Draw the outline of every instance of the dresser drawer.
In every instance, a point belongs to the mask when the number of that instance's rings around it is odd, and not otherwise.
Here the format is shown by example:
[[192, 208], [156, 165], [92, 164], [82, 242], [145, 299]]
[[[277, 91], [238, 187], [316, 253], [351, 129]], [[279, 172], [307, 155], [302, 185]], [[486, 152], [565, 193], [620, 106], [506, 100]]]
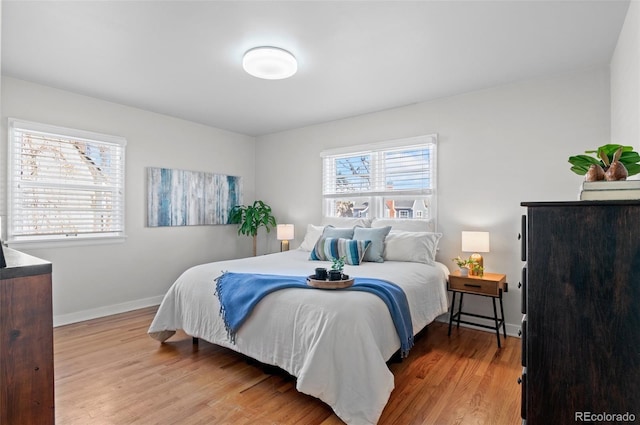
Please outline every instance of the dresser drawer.
[[461, 292], [468, 292], [470, 293], [486, 295], [498, 297], [501, 294], [499, 293], [500, 285], [496, 282], [485, 281], [479, 279], [460, 277], [451, 277], [449, 281], [449, 289]]
[[527, 270], [527, 266], [525, 265], [522, 270], [521, 283], [520, 288], [521, 286], [521, 313], [526, 315], [527, 311], [527, 304], [528, 300], [527, 291], [527, 276], [528, 278]]
[[527, 365], [527, 361], [526, 357], [527, 351], [527, 322], [526, 315], [525, 315], [522, 320], [521, 332], [520, 337], [521, 335], [521, 365], [524, 367], [528, 366]]
[[527, 261], [527, 216], [522, 214], [521, 219], [521, 232], [519, 236], [519, 238], [521, 242], [521, 248], [520, 252], [522, 261]]
[[526, 368], [524, 368], [519, 382], [521, 386], [521, 418], [525, 421], [527, 418], [527, 399], [528, 395], [527, 380], [527, 372]]

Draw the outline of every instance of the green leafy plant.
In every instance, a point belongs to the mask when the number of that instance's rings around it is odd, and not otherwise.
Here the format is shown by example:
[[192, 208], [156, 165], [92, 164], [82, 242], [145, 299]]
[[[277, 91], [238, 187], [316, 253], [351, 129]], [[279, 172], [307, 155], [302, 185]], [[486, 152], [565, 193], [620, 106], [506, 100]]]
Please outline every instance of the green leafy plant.
[[589, 168], [592, 164], [601, 166], [606, 171], [609, 166], [613, 161], [614, 155], [618, 149], [622, 148], [622, 152], [618, 161], [623, 164], [627, 170], [629, 176], [640, 173], [640, 155], [634, 151], [632, 146], [625, 146], [617, 144], [607, 144], [597, 148], [597, 150], [591, 150], [585, 151], [585, 154], [595, 154], [595, 156], [586, 155], [582, 154], [569, 157], [568, 161], [572, 166], [570, 170], [579, 175], [584, 175], [588, 172]]
[[343, 271], [344, 267], [346, 258], [346, 256], [342, 256], [339, 258], [335, 258], [335, 256], [332, 260], [332, 265], [331, 270]]
[[260, 200], [255, 200], [252, 206], [237, 205], [232, 208], [229, 214], [228, 224], [239, 224], [238, 230], [238, 234], [241, 234], [253, 237], [253, 255], [256, 256], [257, 252], [257, 234], [260, 227], [265, 227], [268, 234], [271, 229], [276, 227], [276, 220], [272, 213], [271, 207]]
[[482, 277], [484, 273], [484, 269], [477, 261], [473, 260], [472, 259], [469, 267], [473, 274]]
[[459, 268], [467, 268], [472, 271], [475, 275], [479, 276], [483, 276], [484, 269], [476, 260], [471, 258], [463, 259], [459, 256], [456, 257], [451, 260], [456, 263]]

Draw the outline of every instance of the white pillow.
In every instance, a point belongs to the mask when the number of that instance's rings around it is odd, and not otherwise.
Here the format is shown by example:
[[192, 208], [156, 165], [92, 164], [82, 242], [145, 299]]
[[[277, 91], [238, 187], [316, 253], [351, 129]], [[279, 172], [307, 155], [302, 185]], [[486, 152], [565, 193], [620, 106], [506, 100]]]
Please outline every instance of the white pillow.
[[359, 218], [355, 217], [323, 217], [321, 225], [331, 225], [335, 227], [342, 228], [352, 227], [359, 226], [368, 228], [371, 227], [371, 219], [364, 217]]
[[442, 236], [442, 233], [423, 232], [392, 232], [385, 238], [385, 250], [383, 255], [384, 261], [401, 261], [425, 263], [431, 265], [435, 265], [435, 257], [439, 240]]
[[412, 232], [435, 232], [435, 224], [433, 219], [401, 219], [388, 218], [384, 219], [374, 219], [371, 224], [371, 227], [375, 228], [391, 226], [392, 227], [391, 232], [399, 231]]
[[308, 252], [313, 250], [318, 240], [322, 235], [325, 226], [319, 226], [308, 224], [306, 233], [304, 239], [299, 248], [304, 251], [308, 251]]

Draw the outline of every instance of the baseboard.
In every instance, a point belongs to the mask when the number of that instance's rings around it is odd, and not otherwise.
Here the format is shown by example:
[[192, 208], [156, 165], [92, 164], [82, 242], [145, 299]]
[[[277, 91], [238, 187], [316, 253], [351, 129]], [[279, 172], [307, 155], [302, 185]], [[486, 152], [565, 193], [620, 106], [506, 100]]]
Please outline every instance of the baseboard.
[[72, 313], [60, 315], [54, 315], [53, 320], [53, 326], [56, 327], [84, 321], [112, 315], [126, 312], [142, 308], [159, 305], [163, 299], [162, 295], [158, 296], [135, 300], [123, 303], [100, 307], [94, 309], [84, 310]]
[[[517, 324], [519, 325], [505, 323], [507, 336], [519, 337], [519, 333], [521, 329], [521, 324]], [[495, 331], [485, 328], [477, 326], [461, 323], [460, 326], [483, 331], [488, 332], [494, 333]], [[448, 324], [449, 322], [449, 314], [447, 313], [437, 318], [436, 320]], [[472, 320], [476, 320], [480, 323], [485, 324], [489, 326], [494, 326], [494, 324], [491, 320], [487, 320], [475, 318]]]

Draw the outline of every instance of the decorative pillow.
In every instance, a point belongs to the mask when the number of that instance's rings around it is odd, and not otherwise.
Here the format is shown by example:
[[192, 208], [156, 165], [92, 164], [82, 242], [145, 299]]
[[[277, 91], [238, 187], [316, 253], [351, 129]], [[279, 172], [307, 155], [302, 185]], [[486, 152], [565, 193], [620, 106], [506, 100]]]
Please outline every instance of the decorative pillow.
[[371, 225], [372, 228], [376, 228], [390, 226], [392, 227], [392, 232], [398, 231], [415, 232], [435, 232], [435, 223], [433, 219], [406, 219], [389, 218], [385, 219], [374, 219]]
[[423, 232], [392, 232], [386, 237], [385, 244], [384, 259], [390, 261], [404, 261], [424, 263], [431, 265], [435, 265], [435, 257], [438, 243], [442, 235], [441, 233]]
[[352, 265], [359, 265], [362, 259], [371, 243], [369, 240], [353, 240], [341, 238], [321, 238], [316, 244], [310, 255], [310, 260], [330, 261], [336, 258], [345, 257], [345, 263]]
[[322, 225], [329, 225], [337, 227], [353, 227], [357, 226], [366, 227], [371, 227], [372, 220], [370, 218], [362, 217], [322, 217]]
[[337, 228], [331, 225], [327, 225], [324, 229], [322, 235], [323, 239], [328, 237], [332, 238], [336, 238], [353, 239], [354, 227], [346, 228]]
[[325, 226], [319, 226], [308, 224], [306, 233], [304, 239], [298, 248], [304, 251], [309, 251], [313, 250], [316, 243], [322, 235]]
[[383, 256], [385, 239], [391, 230], [391, 226], [376, 228], [354, 228], [353, 240], [371, 240], [371, 245], [364, 255], [364, 261], [373, 262], [384, 262]]

